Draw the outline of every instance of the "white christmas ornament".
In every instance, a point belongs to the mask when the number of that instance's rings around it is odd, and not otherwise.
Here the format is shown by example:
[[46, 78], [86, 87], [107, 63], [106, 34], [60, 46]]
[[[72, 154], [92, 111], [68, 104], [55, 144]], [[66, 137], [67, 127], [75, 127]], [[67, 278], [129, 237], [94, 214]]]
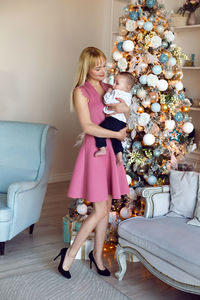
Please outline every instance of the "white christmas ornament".
[[162, 79], [160, 81], [159, 79], [158, 86], [159, 91], [163, 91], [167, 90], [168, 86], [168, 82], [166, 80]]
[[137, 97], [141, 99], [145, 99], [147, 93], [145, 89], [141, 88], [143, 89], [139, 89], [137, 92]]
[[167, 70], [165, 74], [164, 74], [166, 79], [171, 79], [174, 75], [172, 70], [168, 70], [168, 72]]
[[194, 128], [193, 124], [190, 122], [185, 122], [183, 126], [183, 131], [188, 134], [192, 132]]
[[165, 28], [161, 25], [158, 25], [156, 28], [157, 32], [159, 33], [163, 33], [164, 29]]
[[164, 35], [167, 41], [170, 42], [174, 41], [175, 37], [172, 31], [170, 31], [166, 30], [164, 33]]
[[150, 115], [147, 113], [144, 113], [140, 114], [140, 115], [138, 119], [138, 124], [141, 126], [146, 126], [150, 120]]
[[129, 192], [128, 196], [129, 194], [129, 196], [132, 200], [136, 200], [137, 199], [137, 195], [134, 189], [132, 188], [130, 188]]
[[83, 203], [84, 204], [78, 204], [77, 206], [77, 210], [78, 214], [82, 215], [86, 215], [87, 213], [87, 205]]
[[130, 218], [132, 215], [132, 210], [130, 208], [124, 207], [120, 210], [120, 216], [124, 219]]
[[145, 98], [142, 102], [142, 104], [145, 108], [149, 106], [150, 106], [151, 102], [152, 101], [148, 98], [146, 100]]
[[151, 46], [154, 50], [155, 49], [161, 46], [162, 42], [162, 40], [159, 36], [155, 35], [157, 36], [153, 36], [151, 39]]
[[154, 144], [155, 140], [155, 138], [153, 134], [147, 133], [149, 134], [145, 134], [143, 138], [143, 140], [144, 144], [149, 146], [153, 144]]
[[172, 130], [175, 128], [175, 121], [173, 120], [166, 120], [165, 123], [165, 127], [169, 130], [171, 131]]
[[132, 20], [129, 19], [126, 23], [126, 30], [130, 32], [135, 31], [135, 30], [137, 26], [137, 25], [136, 21]]
[[118, 62], [117, 64], [120, 70], [121, 69], [123, 71], [125, 71], [127, 67], [127, 62], [125, 58], [121, 58]]
[[123, 56], [119, 51], [115, 51], [113, 54], [113, 58], [115, 61], [119, 61], [122, 57], [123, 59]]
[[124, 51], [127, 52], [129, 52], [133, 50], [134, 49], [134, 45], [133, 41], [129, 40], [125, 40], [127, 41], [124, 41], [122, 46]]
[[117, 36], [116, 40], [118, 43], [123, 42], [124, 39], [123, 36]]
[[130, 176], [131, 175], [126, 174], [126, 178], [127, 178], [128, 185], [130, 185], [132, 180]]
[[139, 20], [138, 22], [137, 20], [137, 26], [138, 24], [139, 28], [142, 28], [144, 24], [144, 21], [143, 20]]
[[183, 88], [183, 83], [180, 81], [176, 83], [175, 87], [177, 91], [181, 91]]
[[156, 87], [157, 86], [159, 81], [157, 75], [151, 74], [150, 73], [147, 77], [147, 82], [148, 86]]

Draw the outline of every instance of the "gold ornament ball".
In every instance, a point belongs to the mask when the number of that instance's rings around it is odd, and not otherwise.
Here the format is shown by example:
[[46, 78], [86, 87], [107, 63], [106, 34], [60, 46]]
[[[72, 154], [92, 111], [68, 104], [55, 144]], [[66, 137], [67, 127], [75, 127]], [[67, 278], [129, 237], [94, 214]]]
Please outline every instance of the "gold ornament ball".
[[140, 132], [144, 130], [144, 127], [139, 125], [137, 127], [138, 131], [140, 131]]
[[190, 111], [190, 107], [188, 106], [183, 106], [182, 108], [182, 112], [189, 112]]
[[120, 26], [119, 29], [119, 35], [126, 35], [128, 32], [124, 26]]
[[116, 73], [115, 72], [115, 69], [113, 68], [112, 68], [108, 71], [112, 74]]
[[144, 111], [144, 107], [142, 106], [140, 106], [137, 111], [139, 113], [143, 113]]
[[154, 101], [156, 101], [158, 98], [158, 94], [155, 92], [150, 92], [149, 94], [149, 98]]
[[168, 105], [166, 104], [161, 104], [161, 111], [163, 112], [167, 112], [168, 110]]

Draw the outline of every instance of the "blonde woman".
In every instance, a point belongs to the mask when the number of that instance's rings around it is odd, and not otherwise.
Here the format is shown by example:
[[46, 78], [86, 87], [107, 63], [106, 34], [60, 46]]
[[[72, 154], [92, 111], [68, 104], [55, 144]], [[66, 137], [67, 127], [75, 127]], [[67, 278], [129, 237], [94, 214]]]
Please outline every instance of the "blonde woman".
[[[103, 96], [110, 86], [102, 82], [105, 76], [106, 68], [106, 57], [102, 51], [93, 47], [88, 47], [82, 51], [79, 60], [79, 64], [75, 82], [75, 87], [73, 91], [73, 103], [77, 113], [80, 124], [85, 134], [84, 140], [77, 158], [68, 192], [68, 197], [75, 198], [84, 198], [93, 203], [93, 211], [83, 223], [72, 245], [68, 248], [63, 248], [55, 259], [59, 256], [62, 256], [58, 268], [59, 272], [66, 278], [72, 278], [69, 270], [79, 249], [91, 232], [95, 229], [94, 249], [89, 253], [90, 265], [90, 269], [93, 262], [96, 267], [98, 274], [104, 276], [110, 276], [109, 270], [104, 266], [102, 256], [103, 247], [108, 221], [108, 217], [112, 202], [112, 198], [116, 199], [120, 199], [122, 195], [127, 194], [129, 190], [123, 165], [117, 165], [110, 138], [115, 138], [121, 141], [125, 139], [126, 135], [126, 128], [116, 132], [102, 128], [98, 125], [102, 122], [105, 117], [103, 110], [104, 106], [103, 100]], [[107, 138], [107, 151], [105, 156], [94, 157], [94, 154], [97, 150], [94, 136]], [[117, 113], [124, 113], [128, 118], [129, 114], [129, 108], [121, 99], [119, 104], [111, 104], [109, 107]]]

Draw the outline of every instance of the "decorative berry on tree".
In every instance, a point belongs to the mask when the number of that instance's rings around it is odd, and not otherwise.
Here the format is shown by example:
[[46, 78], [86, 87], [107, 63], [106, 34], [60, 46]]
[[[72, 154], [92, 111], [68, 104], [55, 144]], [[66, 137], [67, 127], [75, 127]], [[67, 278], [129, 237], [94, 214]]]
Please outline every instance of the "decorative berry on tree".
[[170, 17], [159, 0], [132, 0], [131, 3], [124, 8], [124, 15], [120, 18], [119, 35], [117, 36], [112, 55], [112, 61], [108, 63], [108, 74], [109, 82], [113, 83], [114, 75], [122, 71], [127, 71], [131, 73], [135, 76], [135, 84], [132, 90], [133, 95], [130, 118], [128, 123], [129, 127], [129, 135], [125, 143], [124, 161], [130, 186], [135, 187], [146, 185], [162, 185], [168, 183], [168, 174], [171, 167], [176, 165], [178, 160], [188, 152], [194, 149], [193, 138], [190, 136], [194, 128], [188, 113], [191, 105], [190, 101], [185, 97], [183, 84], [182, 82], [183, 74], [181, 68], [181, 59], [188, 59], [183, 53], [181, 48], [177, 47], [174, 42], [175, 36], [170, 26]]

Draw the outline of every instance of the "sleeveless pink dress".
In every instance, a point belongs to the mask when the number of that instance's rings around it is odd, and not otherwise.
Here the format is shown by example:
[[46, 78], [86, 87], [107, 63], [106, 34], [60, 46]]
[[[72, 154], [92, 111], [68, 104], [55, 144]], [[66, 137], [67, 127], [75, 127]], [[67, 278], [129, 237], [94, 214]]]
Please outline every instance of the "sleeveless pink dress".
[[[107, 139], [106, 155], [94, 157], [94, 153], [98, 150], [96, 146], [94, 137], [86, 134], [82, 145], [76, 161], [73, 173], [68, 192], [68, 197], [75, 198], [83, 198], [91, 202], [99, 202], [108, 200], [108, 194], [112, 195], [113, 199], [120, 199], [122, 195], [129, 193], [129, 188], [126, 177], [125, 171], [123, 165], [117, 165], [115, 156], [110, 139]], [[87, 80], [84, 85], [80, 87], [83, 95], [89, 99], [89, 104], [90, 116], [93, 123], [100, 124], [104, 120], [105, 116], [103, 109], [104, 106], [102, 98], [91, 84]], [[101, 85], [106, 92], [110, 86], [102, 82]]]

